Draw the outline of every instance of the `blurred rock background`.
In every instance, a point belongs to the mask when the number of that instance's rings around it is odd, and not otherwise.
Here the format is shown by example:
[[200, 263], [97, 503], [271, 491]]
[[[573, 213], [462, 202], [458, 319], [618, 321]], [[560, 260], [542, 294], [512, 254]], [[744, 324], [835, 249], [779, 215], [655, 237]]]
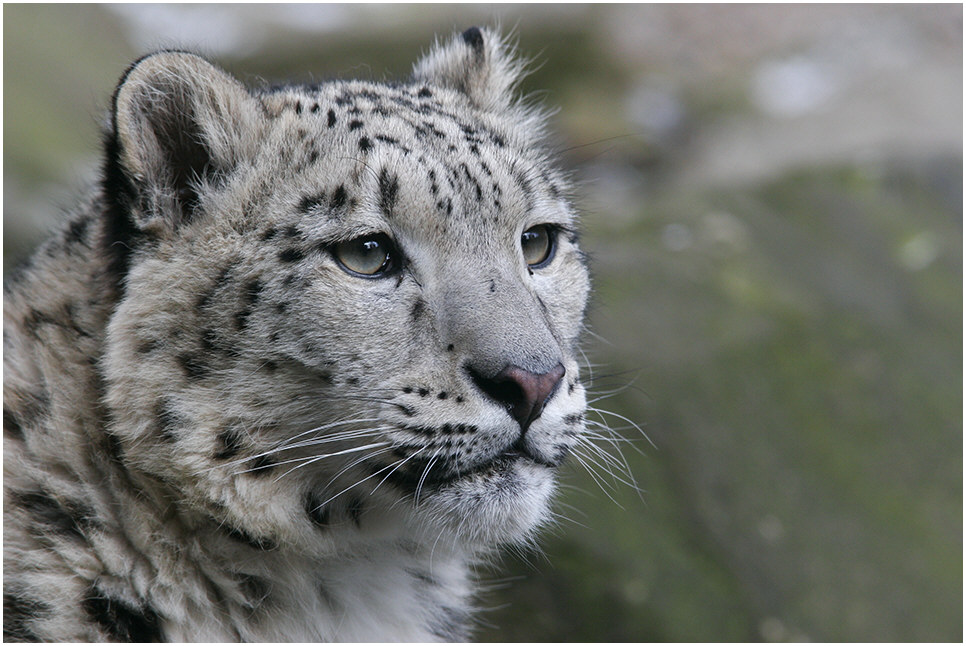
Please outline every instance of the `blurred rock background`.
[[376, 79], [404, 76], [433, 37], [481, 23], [511, 28], [535, 63], [523, 89], [559, 110], [553, 142], [580, 183], [586, 247], [592, 254], [596, 288], [585, 351], [594, 367], [599, 417], [633, 442], [618, 443], [642, 494], [614, 479], [600, 463], [594, 475], [575, 464], [566, 472], [560, 524], [546, 535], [541, 552], [511, 553], [483, 577], [489, 583], [479, 639], [498, 641], [716, 641], [721, 640], [962, 641], [962, 331], [963, 63], [961, 5], [710, 6], [638, 5], [9, 5], [4, 5], [4, 269], [22, 259], [97, 173], [99, 124], [117, 78], [136, 55], [165, 45], [203, 51], [246, 81], [364, 76]]

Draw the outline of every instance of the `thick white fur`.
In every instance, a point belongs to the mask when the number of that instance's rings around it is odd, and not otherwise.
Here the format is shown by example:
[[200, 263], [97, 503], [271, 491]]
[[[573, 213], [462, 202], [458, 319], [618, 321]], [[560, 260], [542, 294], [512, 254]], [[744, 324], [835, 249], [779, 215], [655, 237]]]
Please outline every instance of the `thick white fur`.
[[[5, 587], [18, 601], [12, 636], [76, 642], [151, 634], [175, 641], [419, 641], [465, 639], [472, 602], [472, 567], [502, 544], [529, 541], [550, 516], [555, 464], [582, 432], [585, 401], [575, 355], [588, 286], [565, 181], [538, 142], [543, 119], [512, 96], [521, 68], [497, 34], [483, 29], [454, 37], [417, 63], [411, 83], [395, 87], [355, 81], [254, 93], [198, 56], [163, 52], [140, 61], [124, 78], [114, 99], [115, 162], [129, 187], [123, 202], [137, 232], [128, 242], [111, 241], [111, 187], [97, 193], [5, 292], [5, 409], [11, 410], [12, 431], [5, 434]], [[524, 437], [506, 409], [475, 387], [466, 366], [494, 372], [509, 364], [544, 373], [560, 362], [566, 377]], [[406, 256], [406, 269], [395, 276], [371, 281], [344, 272], [331, 253], [331, 242], [386, 231]], [[542, 223], [558, 229], [556, 256], [547, 267], [529, 271], [518, 249], [521, 232]], [[111, 244], [129, 244], [133, 250], [120, 284], [107, 257]], [[519, 440], [530, 457], [489, 462]], [[408, 485], [391, 478], [418, 464]], [[445, 467], [463, 475], [432, 481]]]

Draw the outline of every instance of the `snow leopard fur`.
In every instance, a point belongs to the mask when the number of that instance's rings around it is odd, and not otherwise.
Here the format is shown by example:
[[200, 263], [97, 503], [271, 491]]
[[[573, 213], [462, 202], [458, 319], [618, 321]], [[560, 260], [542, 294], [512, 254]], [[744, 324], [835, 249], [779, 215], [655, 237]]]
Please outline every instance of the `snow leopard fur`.
[[473, 566], [501, 545], [528, 542], [549, 518], [556, 470], [584, 432], [586, 399], [575, 356], [589, 285], [567, 182], [542, 140], [545, 115], [515, 96], [523, 66], [493, 30], [473, 28], [431, 48], [406, 82], [337, 81], [251, 90], [201, 57], [179, 51], [159, 51], [132, 64], [112, 96], [101, 181], [56, 234], [4, 283], [4, 634], [9, 641], [451, 641], [469, 638], [474, 604]]

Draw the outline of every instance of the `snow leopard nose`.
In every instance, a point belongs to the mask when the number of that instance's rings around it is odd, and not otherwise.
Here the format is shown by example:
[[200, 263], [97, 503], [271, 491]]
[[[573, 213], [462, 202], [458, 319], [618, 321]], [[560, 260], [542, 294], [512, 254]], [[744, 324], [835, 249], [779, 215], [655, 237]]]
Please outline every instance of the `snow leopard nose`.
[[512, 364], [507, 366], [493, 377], [486, 378], [471, 368], [467, 368], [476, 386], [488, 396], [507, 408], [512, 417], [520, 424], [521, 431], [525, 432], [532, 422], [539, 418], [545, 405], [557, 389], [565, 373], [565, 367], [558, 362], [555, 367], [546, 373], [539, 374], [531, 372]]

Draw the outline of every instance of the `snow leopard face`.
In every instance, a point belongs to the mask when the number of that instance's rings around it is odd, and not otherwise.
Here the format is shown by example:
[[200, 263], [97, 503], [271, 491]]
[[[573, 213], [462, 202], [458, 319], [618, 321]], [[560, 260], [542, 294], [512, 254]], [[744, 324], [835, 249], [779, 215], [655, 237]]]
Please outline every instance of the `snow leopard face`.
[[196, 56], [172, 51], [136, 62], [118, 88], [106, 175], [116, 188], [114, 266], [125, 277], [121, 302], [110, 322], [105, 370], [118, 455], [132, 471], [165, 484], [184, 514], [207, 518], [250, 545], [336, 545], [342, 535], [415, 537], [425, 533], [480, 545], [522, 539], [547, 518], [554, 474], [584, 429], [585, 396], [575, 354], [589, 284], [565, 182], [539, 143], [542, 117], [511, 98], [520, 69], [493, 33], [472, 28], [417, 62], [412, 81], [395, 85], [353, 81], [252, 91]]

